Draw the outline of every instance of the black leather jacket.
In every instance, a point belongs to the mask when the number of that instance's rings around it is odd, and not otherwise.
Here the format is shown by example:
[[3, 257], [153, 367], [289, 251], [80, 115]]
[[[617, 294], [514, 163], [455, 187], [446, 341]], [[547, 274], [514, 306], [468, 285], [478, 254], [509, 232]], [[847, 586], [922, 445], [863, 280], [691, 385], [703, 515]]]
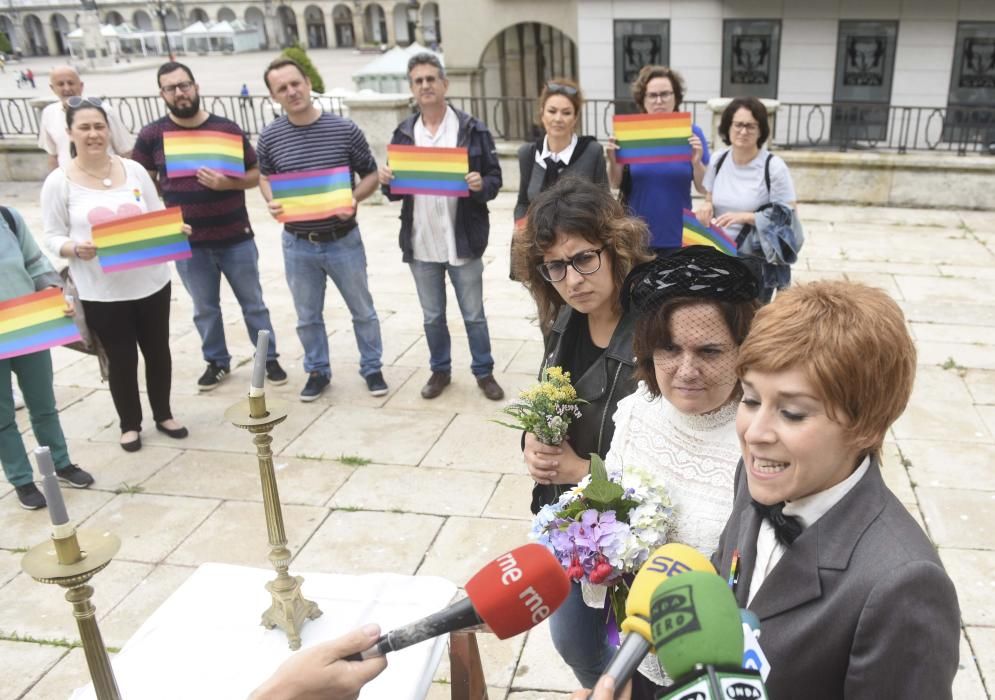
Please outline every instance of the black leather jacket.
[[[604, 458], [609, 450], [615, 427], [612, 419], [619, 400], [634, 392], [636, 388], [634, 376], [635, 365], [632, 344], [636, 313], [631, 312], [622, 316], [604, 353], [580, 378], [568, 366], [563, 369], [571, 371], [572, 381], [580, 397], [589, 403], [581, 405], [582, 417], [571, 424], [568, 435], [572, 447], [579, 456], [585, 457], [593, 452]], [[563, 341], [571, 324], [576, 323], [579, 316], [570, 306], [563, 306], [546, 341], [544, 359], [539, 376], [546, 367], [561, 366], [566, 349]], [[574, 485], [536, 485], [533, 490], [531, 509], [534, 514], [544, 505], [555, 501]]]

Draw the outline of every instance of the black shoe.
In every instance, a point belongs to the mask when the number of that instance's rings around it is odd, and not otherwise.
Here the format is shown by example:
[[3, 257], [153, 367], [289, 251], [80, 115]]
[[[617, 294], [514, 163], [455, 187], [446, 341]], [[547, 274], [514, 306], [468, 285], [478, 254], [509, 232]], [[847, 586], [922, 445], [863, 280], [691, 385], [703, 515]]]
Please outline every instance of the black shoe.
[[87, 472], [81, 469], [77, 465], [71, 464], [64, 468], [56, 470], [56, 475], [60, 482], [75, 488], [86, 488], [94, 483], [94, 478]]
[[189, 433], [187, 427], [182, 427], [175, 429], [169, 429], [159, 423], [155, 424], [157, 430], [174, 439], [182, 439], [187, 437]]
[[493, 373], [482, 377], [477, 377], [477, 384], [484, 394], [489, 400], [496, 401], [503, 399], [505, 395], [503, 390], [494, 378]]
[[451, 374], [447, 372], [443, 372], [433, 371], [428, 381], [421, 390], [421, 396], [426, 399], [433, 399], [437, 397], [441, 394], [445, 387], [449, 385], [451, 381]]
[[300, 393], [299, 397], [302, 402], [310, 402], [316, 400], [330, 383], [330, 378], [318, 372], [312, 372], [309, 377], [304, 388]]
[[277, 360], [273, 359], [266, 362], [266, 377], [269, 382], [275, 385], [282, 385], [288, 382], [288, 376], [287, 374], [280, 365]]
[[129, 442], [125, 442], [119, 443], [122, 449], [128, 452], [136, 452], [141, 449], [142, 445], [140, 434], [136, 439]]
[[388, 386], [385, 381], [382, 372], [378, 372], [365, 376], [365, 380], [370, 394], [376, 397], [386, 395], [388, 392]]
[[197, 382], [199, 391], [205, 392], [212, 390], [217, 387], [230, 372], [230, 369], [226, 367], [221, 367], [212, 362], [210, 362], [202, 375]]
[[29, 510], [35, 510], [46, 507], [47, 503], [44, 497], [33, 482], [27, 484], [15, 487], [18, 499], [22, 508]]

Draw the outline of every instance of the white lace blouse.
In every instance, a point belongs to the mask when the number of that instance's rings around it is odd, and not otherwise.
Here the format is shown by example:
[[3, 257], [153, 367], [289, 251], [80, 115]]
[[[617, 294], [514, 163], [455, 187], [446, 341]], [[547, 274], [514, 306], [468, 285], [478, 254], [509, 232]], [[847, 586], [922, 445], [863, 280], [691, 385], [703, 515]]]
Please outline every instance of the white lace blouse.
[[708, 557], [716, 550], [719, 538], [732, 509], [734, 474], [741, 453], [735, 430], [736, 401], [731, 401], [709, 415], [691, 415], [682, 413], [662, 397], [652, 398], [644, 382], [640, 382], [635, 392], [619, 402], [614, 416], [615, 430], [610, 449], [606, 457], [606, 468], [611, 473], [633, 464], [657, 467], [664, 476], [674, 508], [674, 525], [669, 540], [689, 545]]

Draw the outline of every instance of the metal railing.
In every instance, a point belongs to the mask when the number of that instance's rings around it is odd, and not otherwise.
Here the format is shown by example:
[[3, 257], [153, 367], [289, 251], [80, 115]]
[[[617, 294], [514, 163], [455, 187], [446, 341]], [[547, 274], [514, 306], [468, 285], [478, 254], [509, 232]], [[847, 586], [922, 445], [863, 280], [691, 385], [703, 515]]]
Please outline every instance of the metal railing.
[[[946, 107], [905, 107], [868, 103], [781, 103], [773, 122], [770, 141], [778, 148], [788, 149], [889, 151], [903, 153], [910, 151], [936, 151], [995, 155], [995, 108], [954, 105]], [[536, 98], [451, 97], [451, 104], [484, 120], [497, 140], [530, 141], [538, 137], [540, 130], [536, 124], [537, 102]], [[282, 114], [281, 107], [266, 96], [232, 96], [202, 97], [202, 105], [209, 111], [236, 121], [250, 138], [257, 136], [266, 125]], [[38, 117], [29, 97], [0, 98], [0, 138], [15, 136], [38, 136]], [[165, 106], [159, 96], [105, 97], [121, 117], [127, 129], [135, 134], [146, 124], [167, 114]], [[581, 130], [603, 141], [612, 134], [612, 118], [617, 113], [630, 113], [635, 110], [632, 101], [589, 100], [584, 105], [581, 117]], [[704, 102], [685, 102], [682, 108], [692, 113], [693, 120], [709, 135], [713, 116]], [[320, 109], [348, 116], [341, 97], [315, 97], [315, 105]]]

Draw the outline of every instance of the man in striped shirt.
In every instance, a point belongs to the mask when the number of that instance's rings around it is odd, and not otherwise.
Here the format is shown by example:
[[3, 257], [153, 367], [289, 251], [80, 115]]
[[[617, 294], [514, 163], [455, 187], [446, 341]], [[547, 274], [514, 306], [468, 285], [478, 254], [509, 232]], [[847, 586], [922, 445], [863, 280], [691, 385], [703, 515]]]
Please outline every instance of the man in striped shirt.
[[260, 135], [257, 146], [261, 175], [260, 188], [274, 219], [282, 216], [283, 206], [274, 196], [267, 177], [282, 173], [300, 173], [348, 166], [353, 182], [353, 211], [323, 219], [285, 223], [282, 237], [286, 275], [298, 318], [297, 331], [305, 352], [304, 367], [310, 376], [299, 397], [303, 401], [312, 401], [318, 398], [330, 382], [331, 373], [327, 335], [323, 318], [326, 278], [331, 278], [349, 308], [360, 356], [360, 371], [372, 396], [383, 396], [389, 391], [382, 373], [382, 342], [379, 322], [368, 287], [365, 251], [355, 216], [355, 206], [371, 195], [378, 185], [377, 166], [365, 138], [354, 122], [316, 108], [311, 100], [311, 83], [297, 63], [288, 58], [277, 58], [267, 68], [263, 76], [272, 97], [286, 113], [268, 125]]

